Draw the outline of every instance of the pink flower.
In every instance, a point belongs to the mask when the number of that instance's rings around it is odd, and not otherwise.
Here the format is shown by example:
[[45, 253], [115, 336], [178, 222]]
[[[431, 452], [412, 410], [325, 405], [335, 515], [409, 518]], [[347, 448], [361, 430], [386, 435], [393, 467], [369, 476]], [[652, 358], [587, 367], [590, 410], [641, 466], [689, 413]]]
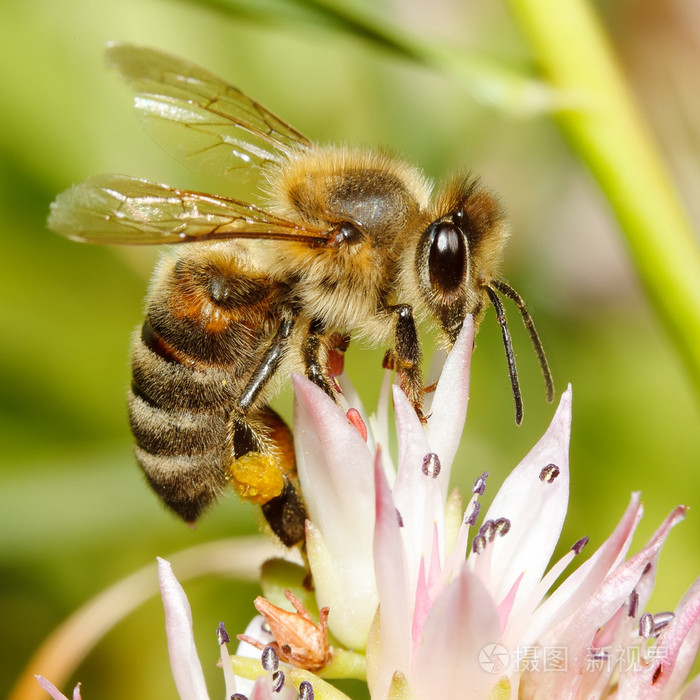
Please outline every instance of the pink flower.
[[[576, 542], [567, 555], [548, 568], [562, 529], [568, 503], [569, 477], [568, 448], [571, 419], [571, 389], [564, 393], [548, 431], [502, 485], [478, 530], [479, 498], [485, 487], [486, 473], [478, 477], [466, 509], [458, 492], [448, 493], [450, 471], [466, 414], [473, 329], [469, 318], [446, 362], [423, 426], [400, 389], [392, 387], [399, 446], [396, 470], [389, 459], [385, 416], [361, 420], [343, 410], [304, 377], [294, 377], [296, 396], [295, 433], [300, 483], [308, 506], [307, 545], [318, 605], [329, 608], [328, 627], [341, 646], [366, 653], [367, 678], [373, 699], [410, 697], [415, 699], [512, 697], [605, 698], [667, 698], [679, 693], [700, 644], [700, 582], [694, 584], [675, 612], [652, 615], [643, 611], [653, 585], [659, 552], [671, 528], [684, 517], [685, 507], [674, 509], [645, 548], [626, 560], [631, 538], [643, 511], [636, 493], [612, 536], [549, 596], [551, 587], [588, 541]], [[387, 405], [387, 384], [380, 404]], [[614, 655], [624, 649], [625, 663]], [[350, 389], [345, 396], [357, 402]]]

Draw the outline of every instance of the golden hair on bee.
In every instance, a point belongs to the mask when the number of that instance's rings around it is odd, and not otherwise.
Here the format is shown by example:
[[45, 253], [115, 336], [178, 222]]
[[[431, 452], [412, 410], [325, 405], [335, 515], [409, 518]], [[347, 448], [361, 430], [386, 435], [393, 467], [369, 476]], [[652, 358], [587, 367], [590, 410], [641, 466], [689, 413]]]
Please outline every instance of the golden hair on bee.
[[479, 322], [489, 304], [494, 306], [502, 331], [518, 423], [522, 418], [522, 401], [512, 348], [499, 293], [514, 301], [530, 334], [551, 400], [554, 388], [541, 344], [521, 297], [498, 276], [509, 227], [496, 197], [471, 177], [458, 176], [432, 195], [432, 185], [418, 168], [383, 150], [317, 145], [246, 94], [192, 63], [156, 50], [124, 44], [110, 44], [107, 59], [135, 92], [135, 107], [156, 140], [189, 165], [226, 177], [243, 168], [257, 170], [264, 195], [260, 204], [186, 190], [122, 175], [98, 175], [58, 196], [51, 209], [48, 227], [74, 240], [129, 245], [179, 244], [157, 267], [147, 299], [145, 319], [132, 341], [132, 380], [128, 405], [137, 458], [149, 484], [171, 510], [193, 523], [229, 483], [244, 500], [260, 505], [273, 532], [289, 547], [304, 540], [305, 507], [297, 483], [290, 431], [268, 404], [292, 370], [301, 371], [336, 401], [338, 388], [334, 379], [351, 336], [388, 348], [383, 365], [395, 369], [398, 382], [422, 421], [425, 391], [415, 316], [438, 328], [449, 349], [469, 313]]

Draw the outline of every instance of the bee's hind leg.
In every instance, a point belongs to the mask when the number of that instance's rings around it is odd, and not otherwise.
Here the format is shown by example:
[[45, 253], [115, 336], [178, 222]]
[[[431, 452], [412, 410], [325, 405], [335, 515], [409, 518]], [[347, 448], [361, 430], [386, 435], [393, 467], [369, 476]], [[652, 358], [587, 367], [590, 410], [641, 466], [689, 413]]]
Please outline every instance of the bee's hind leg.
[[266, 352], [250, 378], [238, 401], [229, 414], [227, 433], [232, 458], [228, 471], [235, 490], [243, 500], [260, 505], [264, 516], [272, 530], [286, 546], [290, 547], [304, 542], [306, 511], [301, 494], [296, 483], [296, 468], [293, 443], [291, 432], [280, 416], [268, 406], [258, 407], [259, 399], [263, 390], [278, 369], [287, 347], [294, 325], [294, 319], [284, 319], [280, 325]]

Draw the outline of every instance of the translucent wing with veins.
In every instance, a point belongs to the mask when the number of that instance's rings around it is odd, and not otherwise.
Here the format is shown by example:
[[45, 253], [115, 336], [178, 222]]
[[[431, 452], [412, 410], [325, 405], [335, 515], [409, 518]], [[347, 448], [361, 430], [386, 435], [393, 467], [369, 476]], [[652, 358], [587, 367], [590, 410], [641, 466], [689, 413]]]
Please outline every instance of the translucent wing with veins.
[[325, 230], [303, 226], [276, 216], [254, 205], [226, 197], [193, 192], [123, 175], [99, 175], [60, 194], [52, 204], [48, 224], [50, 229], [71, 239], [86, 242], [137, 245], [181, 243], [195, 241], [242, 238], [290, 240], [319, 245], [327, 241], [331, 233]]
[[251, 98], [214, 75], [183, 59], [149, 48], [112, 42], [107, 49], [107, 60], [136, 93], [135, 106], [152, 136], [170, 153], [189, 166], [213, 174], [228, 176], [242, 169], [280, 162], [296, 151], [310, 147], [313, 143], [288, 124]]

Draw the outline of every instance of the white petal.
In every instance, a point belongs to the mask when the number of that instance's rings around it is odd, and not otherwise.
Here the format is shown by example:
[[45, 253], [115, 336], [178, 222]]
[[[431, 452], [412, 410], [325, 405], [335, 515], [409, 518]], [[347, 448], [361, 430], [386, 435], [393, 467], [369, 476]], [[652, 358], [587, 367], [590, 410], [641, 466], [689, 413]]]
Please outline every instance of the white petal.
[[[306, 536], [307, 554], [311, 571], [313, 575], [316, 597], [319, 607], [329, 607], [331, 612], [328, 621], [330, 631], [347, 647], [360, 651], [365, 648], [369, 630], [378, 605], [378, 597], [374, 575], [371, 544], [364, 554], [366, 559], [359, 560], [345, 547], [334, 550], [328, 544], [320, 529], [307, 520]], [[347, 539], [352, 540], [352, 532], [348, 531]]]
[[201, 665], [194, 642], [191, 610], [185, 592], [173, 574], [170, 563], [158, 557], [158, 568], [159, 582], [164, 609], [167, 639], [171, 667], [176, 687], [181, 700], [209, 700]]
[[[525, 458], [506, 479], [483, 520], [506, 518], [510, 521], [510, 532], [487, 545], [487, 551], [481, 554], [470, 554], [469, 560], [475, 571], [481, 575], [487, 586], [491, 586], [495, 602], [501, 602], [522, 574], [522, 578], [511, 614], [516, 614], [519, 606], [528, 598], [541, 579], [560, 536], [568, 505], [569, 477], [568, 451], [571, 419], [571, 391], [570, 386], [562, 397], [555, 415], [546, 433]], [[542, 472], [550, 464], [559, 468], [559, 475], [551, 482], [540, 478]]]
[[422, 557], [428, 558], [432, 549], [434, 528], [437, 523], [441, 551], [444, 551], [444, 507], [442, 483], [450, 477], [442, 469], [436, 479], [423, 473], [423, 460], [431, 451], [422, 426], [412, 406], [399, 387], [394, 387], [394, 399], [399, 447], [399, 467], [393, 494], [394, 501], [404, 523], [401, 533], [405, 545], [411, 590], [415, 589], [419, 564]]
[[390, 686], [393, 674], [397, 671], [407, 673], [410, 667], [411, 647], [411, 596], [405, 551], [395, 503], [381, 464], [381, 458], [378, 454], [375, 463], [376, 495], [376, 522], [374, 542], [374, 554], [379, 600], [379, 632], [378, 647], [372, 650], [379, 658], [379, 663], [370, 659], [367, 665], [372, 667], [372, 697], [385, 697]]
[[469, 389], [470, 366], [474, 337], [473, 320], [470, 314], [465, 320], [459, 335], [445, 362], [430, 409], [430, 415], [426, 431], [431, 450], [439, 455], [445, 473], [442, 498], [446, 498], [451, 467], [460, 441], [467, 412]]

